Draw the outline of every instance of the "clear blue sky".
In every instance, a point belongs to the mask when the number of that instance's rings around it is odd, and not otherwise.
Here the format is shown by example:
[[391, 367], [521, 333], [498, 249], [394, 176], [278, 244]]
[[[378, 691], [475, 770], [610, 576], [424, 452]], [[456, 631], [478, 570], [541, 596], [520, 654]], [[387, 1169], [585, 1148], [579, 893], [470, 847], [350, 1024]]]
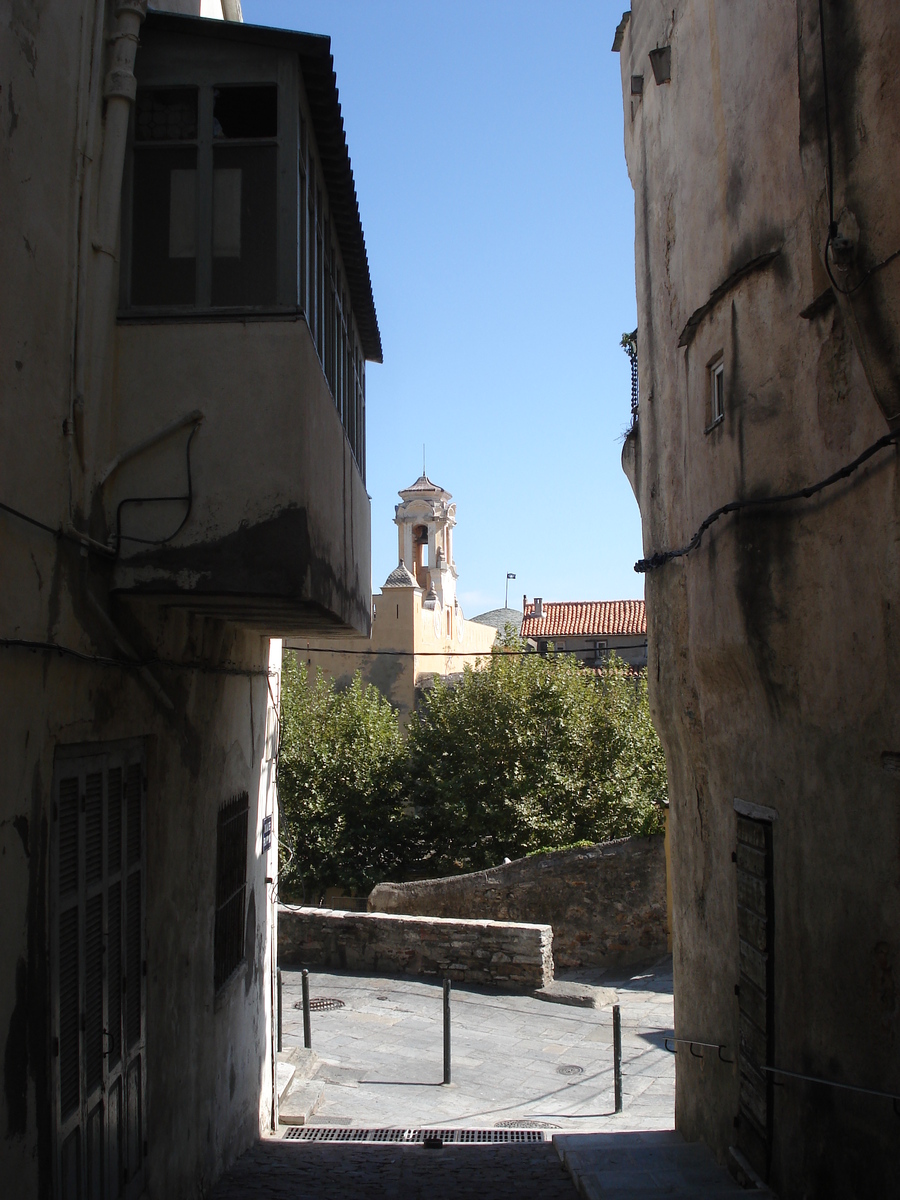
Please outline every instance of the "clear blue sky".
[[398, 561], [394, 510], [398, 491], [419, 476], [425, 442], [428, 476], [452, 493], [458, 507], [454, 546], [462, 605], [467, 617], [503, 604], [506, 571], [516, 572], [509, 599], [610, 599], [642, 597], [642, 579], [632, 571], [641, 549], [639, 513], [620, 465], [621, 439], [629, 418], [630, 374], [619, 336], [635, 327], [632, 193], [624, 162], [619, 60], [609, 49], [626, 0], [242, 0], [245, 21], [330, 35], [384, 349], [384, 364], [367, 367], [368, 487], [372, 500], [372, 572], [375, 591]]

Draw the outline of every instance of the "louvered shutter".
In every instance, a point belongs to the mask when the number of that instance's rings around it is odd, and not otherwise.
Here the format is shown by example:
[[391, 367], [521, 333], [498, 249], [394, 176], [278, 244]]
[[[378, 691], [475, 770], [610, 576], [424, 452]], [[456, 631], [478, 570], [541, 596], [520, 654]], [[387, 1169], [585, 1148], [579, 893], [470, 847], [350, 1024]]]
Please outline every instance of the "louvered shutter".
[[144, 832], [145, 782], [142, 747], [134, 743], [125, 749], [86, 748], [82, 753], [61, 751], [54, 778], [51, 967], [53, 979], [56, 1077], [57, 1194], [64, 1200], [117, 1200], [140, 1195], [143, 1188], [144, 1130]]

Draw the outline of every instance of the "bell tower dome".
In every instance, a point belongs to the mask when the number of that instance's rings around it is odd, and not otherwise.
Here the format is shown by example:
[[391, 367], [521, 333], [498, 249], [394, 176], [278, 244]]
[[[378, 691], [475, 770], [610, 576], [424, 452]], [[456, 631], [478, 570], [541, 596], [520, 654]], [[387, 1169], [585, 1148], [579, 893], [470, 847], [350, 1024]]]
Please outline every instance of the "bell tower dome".
[[399, 492], [402, 501], [395, 509], [395, 520], [399, 533], [399, 558], [426, 594], [425, 604], [433, 606], [436, 601], [443, 608], [455, 605], [457, 573], [453, 556], [453, 529], [456, 523], [456, 508], [450, 493], [435, 484], [423, 473], [413, 484]]

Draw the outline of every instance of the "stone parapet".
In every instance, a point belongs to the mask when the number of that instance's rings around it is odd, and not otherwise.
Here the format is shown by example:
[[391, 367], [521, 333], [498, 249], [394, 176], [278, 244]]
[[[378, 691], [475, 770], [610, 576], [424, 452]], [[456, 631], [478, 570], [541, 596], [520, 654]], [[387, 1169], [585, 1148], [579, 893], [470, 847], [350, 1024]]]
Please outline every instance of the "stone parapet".
[[448, 977], [455, 981], [488, 985], [510, 991], [523, 992], [545, 987], [553, 978], [552, 929], [546, 924], [523, 923], [367, 913], [304, 907], [278, 909], [278, 953], [280, 965], [292, 967], [327, 967], [380, 973]]
[[664, 838], [661, 834], [645, 838], [633, 837], [583, 848], [536, 855], [479, 872], [441, 879], [379, 884], [369, 895], [369, 910], [469, 920], [529, 922], [552, 925], [555, 967], [624, 966], [667, 952], [666, 868]]

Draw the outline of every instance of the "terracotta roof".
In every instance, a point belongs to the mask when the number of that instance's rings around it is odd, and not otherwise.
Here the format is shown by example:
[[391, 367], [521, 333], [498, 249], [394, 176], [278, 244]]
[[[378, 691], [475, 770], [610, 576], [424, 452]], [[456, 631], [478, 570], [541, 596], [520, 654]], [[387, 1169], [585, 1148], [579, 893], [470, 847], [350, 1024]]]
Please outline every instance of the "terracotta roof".
[[399, 564], [389, 575], [382, 586], [382, 590], [389, 588], [406, 587], [418, 587], [418, 583], [406, 567], [402, 560]]
[[527, 604], [521, 630], [522, 637], [585, 636], [611, 636], [646, 635], [645, 603], [641, 600], [570, 602], [543, 602], [543, 619], [534, 618], [534, 603]]
[[423, 473], [413, 484], [399, 492], [401, 497], [411, 493], [420, 493], [437, 494], [449, 496], [449, 494], [442, 488], [434, 483]]

